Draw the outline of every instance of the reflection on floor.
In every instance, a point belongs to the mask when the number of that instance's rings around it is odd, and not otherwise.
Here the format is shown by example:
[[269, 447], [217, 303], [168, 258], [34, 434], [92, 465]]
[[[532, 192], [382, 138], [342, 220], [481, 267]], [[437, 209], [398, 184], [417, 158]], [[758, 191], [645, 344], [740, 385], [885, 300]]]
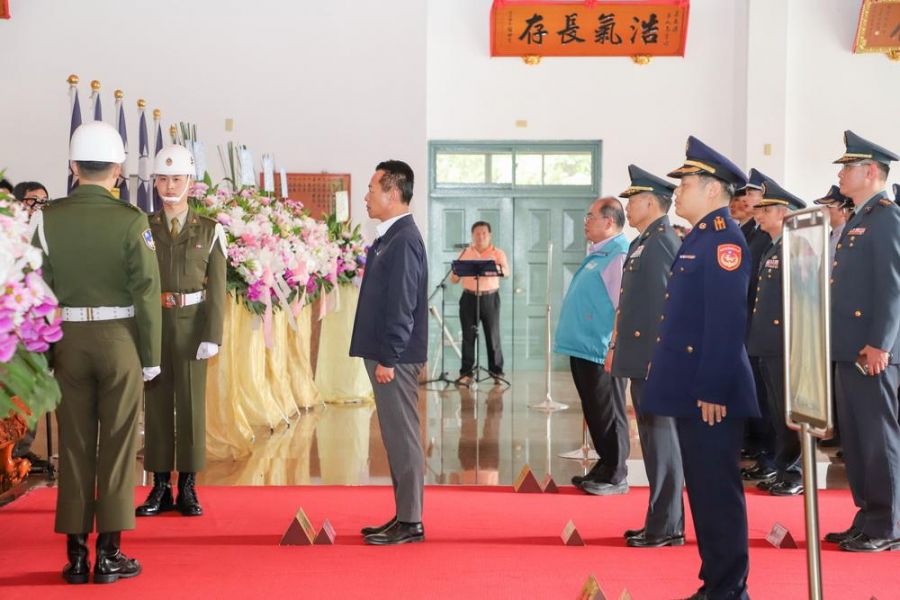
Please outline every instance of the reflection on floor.
[[[582, 443], [582, 414], [579, 401], [568, 372], [553, 373], [552, 394], [554, 400], [568, 404], [568, 409], [550, 414], [529, 408], [529, 404], [543, 400], [546, 394], [543, 374], [538, 372], [511, 373], [511, 387], [491, 386], [484, 382], [477, 390], [453, 387], [443, 391], [420, 389], [420, 409], [422, 416], [422, 437], [426, 455], [426, 483], [431, 484], [465, 484], [510, 485], [524, 464], [529, 464], [540, 480], [548, 471], [559, 484], [568, 484], [573, 475], [584, 473], [589, 463], [559, 457], [560, 453], [578, 449]], [[211, 462], [198, 479], [202, 485], [389, 485], [390, 475], [373, 404], [325, 405], [300, 415], [288, 427], [272, 432], [259, 432], [254, 452], [247, 460]], [[820, 452], [817, 456], [819, 487], [847, 488], [843, 465], [832, 461], [830, 455]], [[647, 485], [633, 413], [629, 406], [631, 449], [629, 461], [629, 482], [633, 485]]]
[[[511, 485], [524, 464], [528, 464], [540, 480], [548, 471], [559, 485], [569, 485], [572, 475], [584, 474], [591, 463], [559, 457], [582, 446], [582, 410], [569, 373], [556, 371], [551, 378], [552, 400], [568, 404], [568, 409], [549, 414], [528, 407], [546, 398], [545, 375], [540, 372], [512, 372], [510, 388], [482, 383], [478, 389], [451, 387], [442, 391], [420, 388], [419, 398], [427, 484]], [[273, 431], [257, 431], [255, 448], [247, 459], [235, 461], [211, 461], [198, 478], [200, 485], [390, 485], [390, 474], [373, 403], [325, 405], [298, 415], [289, 425]], [[843, 463], [834, 457], [835, 449], [817, 452], [817, 475], [819, 488], [843, 489], [848, 487]], [[633, 411], [629, 404], [631, 450], [628, 465], [630, 485], [647, 485]], [[34, 475], [12, 492], [0, 496], [0, 506], [33, 487], [51, 484], [44, 475]], [[38, 455], [46, 456], [46, 429], [42, 420], [33, 448]], [[146, 485], [148, 478], [139, 459], [135, 464], [138, 482]], [[53, 453], [59, 445], [54, 424]]]

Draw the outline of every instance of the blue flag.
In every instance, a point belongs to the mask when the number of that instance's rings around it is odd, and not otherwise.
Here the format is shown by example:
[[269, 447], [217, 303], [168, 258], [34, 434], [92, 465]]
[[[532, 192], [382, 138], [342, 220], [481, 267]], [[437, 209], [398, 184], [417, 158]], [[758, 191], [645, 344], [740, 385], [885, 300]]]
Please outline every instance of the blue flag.
[[[128, 153], [128, 143], [126, 127], [126, 122], [124, 112], [124, 103], [122, 99], [117, 100], [118, 110], [118, 131], [122, 139], [123, 145], [125, 149], [126, 159], [121, 166], [121, 177], [116, 186], [119, 190], [119, 197], [123, 202], [130, 203], [130, 195], [128, 185], [127, 159]], [[99, 95], [98, 97], [98, 106], [99, 104]]]
[[154, 212], [153, 194], [151, 193], [150, 172], [149, 142], [145, 111], [141, 108], [141, 113], [139, 127], [139, 145], [138, 178], [139, 182], [137, 192], [137, 206], [147, 214]]
[[94, 102], [93, 107], [94, 117], [93, 115], [93, 120], [98, 121], [102, 121], [102, 111], [101, 100], [99, 92], [94, 92], [93, 97]]
[[[73, 85], [72, 90], [71, 114], [70, 121], [70, 141], [74, 132], [82, 123], [82, 117], [77, 87]], [[67, 194], [71, 193], [76, 185], [76, 177], [71, 167], [71, 163], [67, 162], [68, 175], [67, 184]]]
[[[155, 144], [154, 157], [163, 149], [163, 142], [161, 124], [159, 120], [157, 120], [157, 127]], [[153, 205], [154, 209], [163, 205], [155, 186], [152, 191], [153, 199]]]

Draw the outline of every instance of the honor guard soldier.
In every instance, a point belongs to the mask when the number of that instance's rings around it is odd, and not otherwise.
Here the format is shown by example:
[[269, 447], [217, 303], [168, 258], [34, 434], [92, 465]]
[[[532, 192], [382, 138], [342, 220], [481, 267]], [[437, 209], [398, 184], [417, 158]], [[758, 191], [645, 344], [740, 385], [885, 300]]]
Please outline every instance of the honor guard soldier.
[[758, 483], [757, 487], [776, 496], [788, 496], [802, 493], [801, 448], [799, 434], [785, 424], [784, 353], [782, 262], [782, 230], [784, 220], [790, 211], [807, 207], [804, 201], [785, 190], [774, 181], [770, 180], [762, 185], [762, 199], [756, 204], [755, 217], [761, 230], [767, 233], [773, 241], [762, 257], [759, 265], [755, 301], [751, 315], [751, 322], [747, 345], [749, 356], [757, 360], [765, 387], [770, 425], [775, 434], [774, 454], [776, 474], [774, 479]]
[[[197, 214], [188, 204], [188, 193], [195, 174], [194, 159], [188, 148], [171, 144], [157, 153], [154, 166], [155, 186], [163, 202], [162, 209], [150, 217], [150, 226], [157, 249], [162, 287], [161, 301], [163, 320], [162, 375], [146, 390], [144, 468], [153, 474], [153, 486], [145, 502], [135, 510], [137, 516], [151, 516], [176, 509], [186, 516], [199, 516], [203, 513], [195, 489], [195, 474], [206, 466], [205, 397], [207, 360], [218, 353], [223, 334], [226, 272], [226, 242], [224, 230], [215, 220]], [[173, 497], [170, 480], [172, 470], [179, 472], [177, 503]]]
[[143, 383], [160, 373], [161, 310], [159, 305], [160, 281], [153, 239], [145, 215], [134, 206], [118, 201], [110, 192], [126, 158], [121, 136], [112, 126], [97, 120], [78, 127], [70, 140], [70, 161], [80, 183], [70, 196], [35, 213], [35, 244], [44, 250], [43, 275], [60, 302], [64, 336], [53, 348], [55, 373], [63, 395], [57, 414], [59, 424], [60, 462], [55, 530], [67, 534], [68, 563], [62, 575], [71, 584], [87, 583], [90, 569], [87, 540], [96, 520], [97, 535], [94, 583], [109, 583], [141, 573], [139, 562], [120, 553], [120, 531], [134, 528], [133, 498], [135, 445]]
[[619, 195], [628, 200], [625, 210], [629, 224], [640, 232], [631, 243], [626, 256], [615, 329], [605, 364], [614, 377], [630, 379], [632, 403], [635, 409], [640, 442], [650, 489], [649, 503], [643, 528], [626, 531], [627, 544], [635, 548], [684, 545], [683, 472], [674, 418], [647, 413], [642, 408], [642, 392], [664, 306], [668, 274], [681, 242], [667, 216], [676, 186], [632, 164], [629, 171], [631, 185]]
[[840, 192], [852, 199], [856, 212], [848, 221], [837, 245], [831, 273], [831, 340], [835, 374], [836, 401], [848, 481], [858, 510], [851, 526], [846, 531], [825, 535], [825, 541], [840, 544], [841, 549], [858, 552], [877, 552], [900, 547], [900, 423], [897, 391], [900, 384], [900, 209], [886, 194], [886, 182], [891, 162], [899, 159], [896, 154], [864, 139], [850, 131], [844, 133], [846, 153], [835, 162], [842, 165], [839, 174]]
[[675, 418], [685, 478], [702, 564], [699, 575], [704, 584], [692, 599], [747, 599], [748, 539], [746, 508], [739, 462], [746, 418], [760, 416], [751, 368], [744, 344], [747, 319], [747, 289], [750, 267], [747, 244], [737, 224], [729, 218], [728, 205], [736, 189], [747, 182], [742, 172], [728, 159], [694, 137], [689, 137], [684, 165], [668, 175], [681, 180], [675, 192], [676, 213], [694, 225], [675, 256], [667, 288], [667, 298], [641, 404], [643, 412]]

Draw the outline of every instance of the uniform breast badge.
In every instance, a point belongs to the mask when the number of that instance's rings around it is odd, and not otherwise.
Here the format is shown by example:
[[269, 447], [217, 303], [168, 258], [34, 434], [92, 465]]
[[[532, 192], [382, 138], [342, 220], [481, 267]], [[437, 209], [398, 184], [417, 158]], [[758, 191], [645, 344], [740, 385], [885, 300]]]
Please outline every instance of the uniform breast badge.
[[719, 266], [726, 271], [734, 271], [740, 266], [742, 258], [742, 251], [739, 245], [733, 244], [720, 244], [717, 249], [717, 257]]

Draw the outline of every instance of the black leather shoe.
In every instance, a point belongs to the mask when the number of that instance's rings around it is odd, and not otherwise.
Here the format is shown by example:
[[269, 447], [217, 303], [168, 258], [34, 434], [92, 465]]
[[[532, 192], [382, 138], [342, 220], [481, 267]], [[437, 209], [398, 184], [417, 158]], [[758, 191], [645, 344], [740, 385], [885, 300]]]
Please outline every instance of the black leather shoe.
[[602, 469], [602, 464], [597, 460], [587, 474], [583, 476], [577, 475], [572, 477], [571, 480], [572, 484], [576, 487], [581, 487], [582, 483], [588, 480], [596, 480], [600, 477]]
[[841, 532], [835, 532], [829, 533], [824, 536], [824, 541], [829, 543], [840, 544], [848, 540], [859, 536], [862, 532], [851, 526], [849, 529]]
[[178, 480], [178, 496], [176, 506], [183, 516], [201, 516], [203, 511], [196, 494], [195, 483], [195, 473], [189, 472], [179, 473]]
[[136, 508], [135, 512], [136, 516], [153, 516], [160, 513], [174, 510], [175, 506], [170, 481], [170, 473], [153, 473], [154, 484], [147, 498], [143, 504]]
[[627, 494], [629, 487], [627, 481], [623, 481], [619, 483], [615, 484], [607, 482], [599, 482], [588, 479], [582, 482], [581, 489], [587, 493], [593, 495], [614, 495]]
[[684, 534], [655, 537], [649, 537], [645, 534], [628, 538], [626, 543], [629, 547], [646, 548], [654, 548], [668, 546], [683, 546], [685, 542]]
[[128, 578], [135, 577], [141, 573], [141, 567], [138, 561], [127, 557], [120, 550], [120, 532], [108, 532], [98, 534], [96, 549], [97, 557], [94, 572], [94, 583], [112, 583], [121, 578]]
[[803, 484], [799, 482], [780, 481], [771, 485], [768, 490], [769, 494], [775, 496], [792, 496], [802, 494], [804, 490]]
[[632, 529], [624, 531], [624, 537], [626, 540], [634, 537], [643, 536], [645, 532], [645, 527], [640, 529]]
[[757, 489], [767, 492], [777, 483], [780, 483], [775, 479], [770, 479], [766, 480], [758, 481], [756, 484]]
[[415, 543], [424, 541], [425, 537], [423, 524], [421, 522], [415, 523], [408, 523], [397, 521], [396, 523], [381, 533], [374, 534], [364, 537], [364, 543], [371, 545], [395, 545], [407, 543]]
[[741, 451], [740, 458], [743, 460], [756, 460], [760, 456], [761, 452], [757, 450], [743, 449]]
[[777, 470], [772, 467], [768, 467], [757, 464], [752, 467], [741, 469], [741, 475], [744, 480], [753, 481], [768, 480], [774, 478], [777, 474]]
[[841, 441], [839, 437], [833, 437], [831, 438], [819, 441], [818, 446], [821, 448], [841, 448]]
[[90, 571], [89, 552], [87, 545], [88, 534], [67, 534], [67, 548], [68, 564], [63, 568], [62, 575], [65, 581], [70, 584], [83, 584], [88, 583]]
[[862, 532], [860, 535], [846, 540], [840, 544], [840, 549], [845, 551], [870, 553], [879, 552], [887, 550], [900, 550], [900, 538], [896, 539], [878, 539], [872, 538]]
[[382, 525], [378, 526], [365, 527], [361, 529], [361, 535], [366, 536], [382, 533], [397, 523], [397, 518], [398, 517], [394, 516], [386, 523]]

